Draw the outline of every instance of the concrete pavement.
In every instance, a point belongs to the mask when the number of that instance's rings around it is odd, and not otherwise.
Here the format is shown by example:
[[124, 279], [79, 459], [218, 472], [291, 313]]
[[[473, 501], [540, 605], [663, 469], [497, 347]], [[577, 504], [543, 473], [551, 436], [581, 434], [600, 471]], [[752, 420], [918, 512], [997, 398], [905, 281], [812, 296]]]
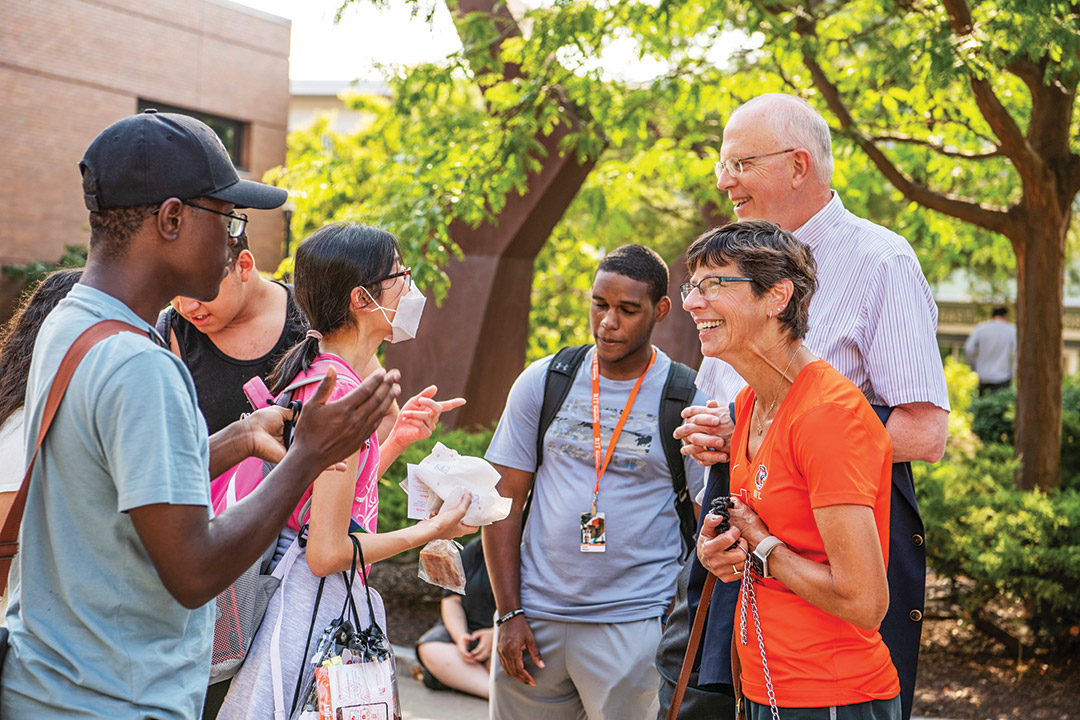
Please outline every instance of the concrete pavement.
[[398, 680], [403, 720], [488, 720], [488, 705], [487, 701], [457, 692], [433, 691], [427, 688], [413, 677], [412, 669], [417, 663], [413, 649], [394, 645]]
[[403, 720], [488, 720], [488, 705], [486, 701], [459, 693], [429, 690], [409, 674], [401, 674], [398, 678]]
[[[411, 671], [416, 662], [415, 655], [412, 649], [394, 646], [403, 720], [488, 720], [488, 702], [461, 693], [429, 690], [414, 678]], [[912, 718], [912, 720], [937, 720], [930, 718]]]

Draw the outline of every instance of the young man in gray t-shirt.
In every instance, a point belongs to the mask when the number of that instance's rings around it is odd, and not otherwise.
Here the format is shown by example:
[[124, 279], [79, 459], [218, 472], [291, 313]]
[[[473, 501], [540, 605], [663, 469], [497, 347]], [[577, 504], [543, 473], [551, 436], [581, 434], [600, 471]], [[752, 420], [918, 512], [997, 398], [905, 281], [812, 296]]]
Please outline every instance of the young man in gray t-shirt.
[[[484, 549], [499, 616], [496, 644], [500, 662], [495, 665], [490, 716], [494, 718], [541, 717], [551, 720], [587, 716], [593, 720], [655, 717], [659, 677], [653, 664], [663, 616], [673, 597], [681, 544], [672, 480], [661, 443], [658, 408], [671, 360], [650, 344], [653, 327], [670, 311], [667, 267], [655, 252], [636, 244], [615, 250], [600, 262], [593, 284], [589, 323], [597, 346], [587, 352], [563, 404], [545, 434], [542, 464], [537, 468], [537, 432], [550, 356], [529, 366], [516, 381], [486, 457], [502, 474], [499, 491], [514, 500], [510, 518], [484, 529]], [[701, 487], [701, 470], [687, 458], [686, 475], [692, 498]], [[529, 488], [534, 490], [527, 524], [522, 537], [522, 511]]]

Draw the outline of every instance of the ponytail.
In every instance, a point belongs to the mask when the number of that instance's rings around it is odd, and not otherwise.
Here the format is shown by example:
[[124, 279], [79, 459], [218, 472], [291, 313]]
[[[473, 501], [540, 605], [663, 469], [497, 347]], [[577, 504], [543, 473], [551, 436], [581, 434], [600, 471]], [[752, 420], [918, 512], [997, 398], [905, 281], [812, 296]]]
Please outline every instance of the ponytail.
[[310, 334], [292, 347], [278, 362], [268, 379], [271, 393], [276, 396], [281, 392], [300, 374], [310, 369], [320, 352], [319, 339]]

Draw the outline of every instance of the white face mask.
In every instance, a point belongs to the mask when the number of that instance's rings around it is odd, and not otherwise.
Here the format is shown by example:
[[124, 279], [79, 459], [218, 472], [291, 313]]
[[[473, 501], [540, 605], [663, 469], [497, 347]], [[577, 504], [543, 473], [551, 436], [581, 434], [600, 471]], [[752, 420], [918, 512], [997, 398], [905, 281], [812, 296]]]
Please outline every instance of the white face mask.
[[[409, 291], [399, 299], [397, 309], [395, 310], [383, 307], [372, 297], [373, 304], [378, 307], [392, 327], [392, 334], [385, 339], [392, 343], [396, 343], [415, 338], [426, 301], [426, 298], [414, 283]], [[387, 317], [387, 312], [394, 313], [394, 317], [392, 321]]]

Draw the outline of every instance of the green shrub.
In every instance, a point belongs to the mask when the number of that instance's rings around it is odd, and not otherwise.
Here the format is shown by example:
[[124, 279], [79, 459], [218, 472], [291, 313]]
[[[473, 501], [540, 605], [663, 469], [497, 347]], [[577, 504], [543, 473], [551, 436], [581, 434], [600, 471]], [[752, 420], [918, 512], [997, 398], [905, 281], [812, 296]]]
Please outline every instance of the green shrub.
[[1080, 491], [1080, 382], [1074, 377], [1068, 377], [1063, 389], [1062, 430], [1061, 473], [1061, 488], [1070, 489]]
[[0, 269], [0, 273], [9, 278], [16, 281], [24, 281], [28, 286], [42, 279], [54, 270], [72, 268], [80, 268], [85, 266], [88, 255], [88, 245], [65, 245], [64, 252], [58, 261], [54, 263], [39, 261], [34, 261], [21, 265], [3, 265]]
[[977, 374], [966, 364], [950, 356], [944, 360], [944, 370], [949, 396], [951, 411], [948, 416], [948, 446], [951, 451], [959, 450], [969, 454], [973, 453], [979, 442], [971, 430], [971, 416], [967, 411], [975, 395], [978, 382]]
[[[1011, 446], [1014, 442], [1015, 428], [1015, 390], [1010, 388], [973, 399], [970, 404], [972, 432], [985, 443], [1003, 443]], [[1066, 377], [1063, 389], [1062, 407], [1061, 489], [1080, 490], [1080, 381], [1072, 376]], [[954, 406], [954, 411], [960, 409]]]
[[972, 432], [985, 443], [1000, 443], [1012, 445], [1014, 441], [1015, 423], [1015, 389], [1010, 388], [995, 392], [973, 399], [970, 406]]
[[1000, 600], [1022, 603], [1027, 615], [1021, 620], [1030, 628], [1036, 646], [1064, 654], [1077, 647], [1076, 631], [1080, 626], [1080, 491], [1065, 489], [1050, 494], [1016, 490], [1013, 479], [1016, 466], [1011, 446], [987, 443], [974, 457], [951, 457], [937, 466], [916, 465], [916, 486], [926, 530], [928, 564], [946, 577], [969, 580], [958, 585], [957, 601], [969, 616], [978, 616], [988, 603]]
[[949, 358], [944, 365], [950, 395], [949, 440], [947, 456], [939, 465], [914, 464], [916, 490], [925, 527], [928, 565], [938, 573], [954, 580], [954, 598], [969, 618], [981, 616], [988, 604], [1002, 602], [1019, 603], [1025, 610], [1015, 626], [1000, 628], [1016, 636], [1021, 628], [1032, 633], [1022, 642], [1063, 654], [1077, 648], [1080, 629], [1080, 492], [1075, 475], [1080, 469], [1080, 390], [1075, 378], [1068, 378], [1063, 399], [1063, 478], [1061, 489], [1051, 493], [1019, 491], [1013, 483], [1017, 466], [1013, 446], [1015, 392], [1011, 389], [976, 398], [977, 375], [966, 366]]
[[493, 434], [493, 429], [474, 432], [459, 429], [447, 431], [437, 427], [432, 436], [426, 440], [415, 443], [405, 450], [387, 470], [380, 482], [379, 493], [380, 508], [378, 529], [382, 533], [411, 525], [416, 522], [407, 518], [407, 495], [398, 485], [407, 478], [407, 464], [417, 464], [429, 454], [438, 441], [465, 456], [483, 457]]

